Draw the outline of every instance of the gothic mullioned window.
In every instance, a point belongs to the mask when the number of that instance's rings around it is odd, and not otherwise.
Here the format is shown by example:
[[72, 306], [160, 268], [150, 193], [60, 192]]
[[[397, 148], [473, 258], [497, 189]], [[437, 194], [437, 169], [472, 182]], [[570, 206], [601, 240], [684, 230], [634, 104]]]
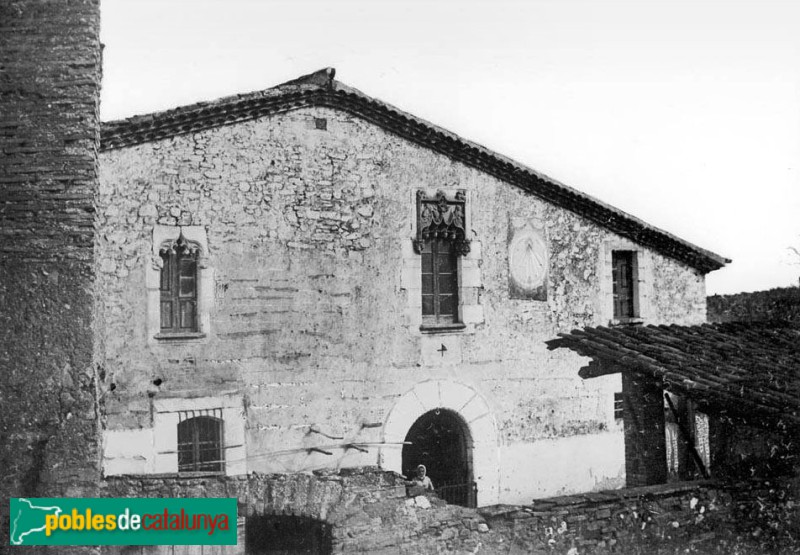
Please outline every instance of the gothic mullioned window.
[[422, 321], [423, 327], [442, 327], [459, 323], [459, 297], [458, 256], [468, 254], [470, 246], [466, 236], [465, 206], [466, 200], [464, 191], [458, 191], [452, 199], [441, 191], [430, 197], [422, 191], [417, 192], [417, 235], [414, 241], [415, 251], [421, 255], [421, 287]]
[[194, 244], [187, 241], [182, 234], [175, 241], [162, 245], [160, 252], [162, 263], [160, 279], [160, 330], [162, 334], [175, 334], [198, 331], [197, 305], [198, 247]]

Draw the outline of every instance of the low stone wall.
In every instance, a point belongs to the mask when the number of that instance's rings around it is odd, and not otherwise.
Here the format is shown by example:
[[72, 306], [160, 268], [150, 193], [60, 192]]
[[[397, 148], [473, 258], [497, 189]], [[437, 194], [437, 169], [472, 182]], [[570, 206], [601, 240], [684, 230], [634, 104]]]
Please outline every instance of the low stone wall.
[[480, 511], [493, 533], [501, 535], [509, 546], [504, 553], [564, 553], [569, 555], [614, 553], [657, 554], [692, 553], [714, 554], [745, 553], [797, 553], [800, 549], [800, 506], [797, 501], [800, 488], [796, 481], [752, 481], [735, 484], [723, 484], [712, 482], [686, 482], [554, 498], [537, 501], [526, 507], [491, 507]]
[[[331, 527], [333, 553], [435, 553], [445, 549], [449, 551], [467, 550], [473, 551], [481, 545], [480, 536], [491, 535], [488, 525], [476, 510], [446, 504], [434, 496], [429, 497], [407, 498], [402, 478], [395, 473], [368, 468], [335, 472], [316, 472], [312, 474], [254, 475], [234, 477], [216, 476], [188, 478], [169, 476], [124, 476], [109, 478], [100, 486], [101, 495], [111, 497], [238, 497], [240, 518], [264, 515], [290, 515], [318, 521]], [[232, 555], [244, 553], [244, 530], [240, 529], [240, 545], [224, 551]], [[154, 555], [173, 551], [155, 546], [141, 548], [141, 554]], [[105, 553], [129, 552], [110, 546]]]
[[[309, 474], [190, 478], [162, 477], [117, 477], [102, 483], [101, 490], [106, 496], [181, 497], [228, 496], [240, 499], [240, 544], [223, 552], [244, 555], [244, 519], [266, 515], [293, 516], [318, 522], [330, 530], [332, 553], [412, 554], [441, 553], [557, 553], [573, 555], [595, 553], [753, 553], [776, 552], [796, 545], [794, 538], [800, 538], [800, 508], [797, 484], [753, 482], [727, 486], [712, 482], [687, 482], [536, 500], [529, 506], [502, 505], [475, 510], [446, 504], [434, 496], [407, 498], [401, 476], [371, 468]], [[156, 547], [142, 549], [141, 553], [151, 555], [174, 552]], [[109, 547], [107, 553], [120, 553]]]
[[531, 551], [554, 551], [559, 553], [616, 552], [653, 552], [660, 544], [677, 542], [695, 544], [714, 539], [715, 535], [709, 517], [714, 514], [713, 520], [724, 519], [729, 513], [730, 495], [703, 482], [645, 487], [554, 498], [538, 501], [529, 506], [521, 507], [498, 506], [482, 509], [481, 513], [495, 532], [501, 533], [516, 546]]

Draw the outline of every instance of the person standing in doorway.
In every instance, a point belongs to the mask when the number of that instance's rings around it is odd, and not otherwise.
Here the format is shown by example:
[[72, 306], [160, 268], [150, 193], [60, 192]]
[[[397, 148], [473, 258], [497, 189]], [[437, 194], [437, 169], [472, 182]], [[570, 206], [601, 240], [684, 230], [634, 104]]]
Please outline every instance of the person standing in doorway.
[[409, 486], [410, 490], [415, 492], [421, 490], [421, 494], [427, 491], [433, 491], [434, 487], [430, 478], [426, 474], [426, 468], [422, 463], [416, 468], [417, 476], [406, 482], [406, 485]]

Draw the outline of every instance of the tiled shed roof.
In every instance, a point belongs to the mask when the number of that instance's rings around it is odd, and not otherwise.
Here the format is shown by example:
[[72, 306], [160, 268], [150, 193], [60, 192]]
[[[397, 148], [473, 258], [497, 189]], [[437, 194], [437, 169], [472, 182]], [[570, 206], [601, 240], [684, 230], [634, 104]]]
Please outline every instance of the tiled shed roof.
[[310, 106], [321, 106], [343, 110], [373, 123], [390, 132], [501, 179], [556, 205], [572, 211], [612, 231], [705, 273], [721, 268], [730, 260], [675, 237], [628, 214], [492, 151], [334, 80], [335, 69], [328, 68], [266, 90], [232, 96], [160, 112], [103, 123], [101, 127], [101, 150], [111, 150], [259, 118]]
[[572, 331], [548, 342], [548, 349], [567, 348], [594, 359], [578, 373], [586, 378], [627, 370], [662, 378], [665, 389], [691, 398], [708, 411], [748, 417], [776, 417], [800, 423], [800, 327], [784, 323], [744, 322], [690, 326], [598, 327]]

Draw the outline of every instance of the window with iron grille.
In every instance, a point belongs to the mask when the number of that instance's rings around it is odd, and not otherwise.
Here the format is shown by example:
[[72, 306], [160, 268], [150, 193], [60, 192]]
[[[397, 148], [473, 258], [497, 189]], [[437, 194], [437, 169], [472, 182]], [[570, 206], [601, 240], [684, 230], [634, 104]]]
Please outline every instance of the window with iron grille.
[[637, 312], [636, 285], [635, 279], [636, 271], [636, 253], [633, 251], [613, 251], [612, 256], [612, 275], [613, 289], [614, 319], [618, 320], [622, 320], [634, 318], [638, 316]]
[[160, 330], [162, 334], [177, 334], [198, 331], [197, 318], [197, 286], [198, 248], [184, 240], [182, 234], [175, 243], [163, 246], [160, 253], [163, 262], [160, 278]]
[[200, 411], [183, 411], [179, 413], [180, 417], [178, 428], [178, 472], [224, 472], [223, 435], [222, 409], [213, 409]]
[[443, 239], [434, 239], [425, 242], [422, 249], [421, 258], [422, 271], [421, 275], [423, 323], [432, 324], [449, 324], [457, 322], [458, 316], [458, 265], [457, 256], [450, 241]]

